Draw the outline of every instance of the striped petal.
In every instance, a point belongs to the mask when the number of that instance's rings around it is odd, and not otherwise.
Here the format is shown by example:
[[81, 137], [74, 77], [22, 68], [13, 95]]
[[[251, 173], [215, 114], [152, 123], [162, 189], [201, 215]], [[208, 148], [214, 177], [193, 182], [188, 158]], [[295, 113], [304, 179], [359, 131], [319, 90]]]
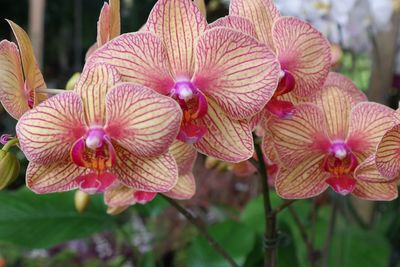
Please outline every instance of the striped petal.
[[105, 64], [97, 64], [91, 66], [87, 65], [75, 87], [75, 91], [81, 98], [83, 103], [85, 118], [88, 125], [104, 125], [106, 118], [106, 96], [109, 90], [117, 83], [121, 81], [121, 78], [116, 69]]
[[112, 207], [116, 207], [129, 206], [135, 204], [136, 202], [135, 195], [134, 197], [135, 190], [126, 186], [122, 184], [117, 184], [108, 188], [104, 194], [104, 199], [107, 206]]
[[393, 110], [381, 104], [369, 102], [363, 102], [356, 105], [351, 111], [349, 135], [347, 139], [347, 143], [351, 149], [359, 155], [366, 158], [375, 153], [376, 148], [382, 137], [386, 131], [393, 127]]
[[100, 13], [97, 30], [97, 44], [99, 48], [106, 43], [120, 34], [120, 0], [109, 0], [109, 4], [105, 3], [104, 4]]
[[321, 166], [323, 159], [323, 155], [312, 155], [304, 161], [292, 168], [282, 168], [276, 177], [275, 186], [277, 194], [283, 198], [290, 199], [300, 199], [313, 197], [318, 195], [325, 191], [329, 185], [325, 181], [330, 175], [322, 170]]
[[383, 137], [378, 146], [376, 154], [376, 164], [379, 171], [386, 177], [391, 178], [398, 177], [400, 173], [400, 124], [398, 124], [385, 133]]
[[246, 120], [234, 120], [228, 117], [218, 105], [217, 103], [210, 99], [208, 99], [208, 114], [203, 118], [198, 120], [198, 124], [207, 128], [207, 132], [200, 141], [194, 145], [200, 152], [208, 156], [211, 156], [220, 160], [231, 162], [240, 162], [248, 159], [253, 156], [254, 149], [253, 144], [253, 140], [250, 126]]
[[16, 128], [21, 148], [28, 160], [40, 164], [50, 164], [68, 158], [70, 150], [74, 142], [85, 134], [86, 130], [84, 123], [82, 102], [77, 94], [70, 92], [57, 95], [43, 102], [38, 106], [24, 114], [19, 121]]
[[268, 123], [268, 127], [273, 140], [276, 151], [278, 154], [279, 158], [286, 167], [289, 168], [295, 167], [303, 161], [316, 154], [321, 155], [327, 150], [330, 145], [330, 141], [325, 132], [326, 124], [323, 112], [318, 106], [311, 104], [301, 104], [296, 107], [296, 112], [291, 119], [280, 119], [272, 116]]
[[349, 130], [349, 126], [350, 114], [352, 108], [352, 104], [350, 99], [346, 93], [344, 92], [342, 88], [334, 86], [329, 86], [325, 85], [311, 100], [320, 107], [323, 111], [327, 124], [327, 131], [329, 135], [332, 140], [336, 139], [343, 140], [346, 138]]
[[274, 45], [272, 35], [272, 30], [274, 21], [278, 19], [280, 15], [278, 10], [274, 4], [272, 0], [231, 0], [230, 7], [230, 14], [243, 17], [249, 20], [254, 24], [257, 35], [260, 41], [266, 44], [272, 49], [274, 49]]
[[75, 178], [82, 175], [86, 172], [85, 168], [78, 167], [75, 164], [68, 160], [64, 161], [58, 162], [52, 164], [46, 165], [37, 164], [32, 162], [29, 163], [26, 173], [26, 181], [27, 187], [36, 193], [40, 194], [44, 194], [56, 192], [60, 192], [72, 190], [77, 188], [77, 183], [75, 182]]
[[113, 169], [113, 173], [116, 174], [120, 182], [133, 189], [148, 192], [166, 192], [171, 190], [176, 184], [178, 180], [178, 171], [176, 163], [172, 155], [167, 153], [157, 157], [148, 158], [142, 157], [138, 157], [121, 146], [114, 144], [117, 155], [117, 164]]
[[380, 201], [390, 201], [395, 199], [398, 197], [398, 193], [397, 182], [379, 183], [374, 183], [362, 181], [357, 181], [356, 187], [352, 193], [356, 197], [367, 200]]
[[392, 178], [383, 176], [378, 170], [377, 167], [375, 155], [372, 155], [362, 162], [356, 169], [354, 173], [355, 178], [362, 181], [378, 183], [391, 181], [394, 179]]
[[130, 33], [124, 34], [116, 38], [109, 42], [92, 54], [88, 60], [88, 64], [101, 63], [105, 63], [116, 68], [122, 77], [124, 81], [138, 83], [153, 89], [163, 94], [168, 94], [173, 86], [174, 82], [169, 72], [170, 68], [166, 51], [160, 38], [151, 33], [146, 33], [140, 32], [138, 33]]
[[191, 78], [195, 70], [195, 51], [197, 40], [202, 34], [205, 31], [207, 23], [205, 18], [191, 0], [159, 0], [155, 5], [149, 16], [148, 20], [145, 26], [146, 30], [154, 33], [160, 37], [164, 42], [173, 71], [175, 77], [179, 77], [182, 76], [186, 78]]
[[179, 176], [178, 181], [174, 188], [171, 191], [163, 193], [165, 195], [171, 198], [175, 199], [184, 200], [189, 199], [193, 197], [196, 191], [196, 184], [195, 179], [192, 173], [187, 173], [189, 174], [181, 175]]
[[180, 107], [171, 97], [163, 96], [152, 90], [140, 85], [130, 84], [121, 84], [112, 89], [107, 96], [107, 122], [106, 131], [114, 140], [137, 156], [145, 156], [143, 157], [157, 156], [166, 152], [175, 139], [179, 131], [182, 114]]
[[329, 72], [331, 64], [331, 55], [330, 44], [322, 34], [308, 23], [296, 18], [290, 17], [280, 17], [275, 23], [273, 29], [273, 39], [277, 53], [282, 69], [291, 73], [295, 79], [295, 87], [292, 92], [298, 96], [305, 97], [310, 95], [319, 90], [324, 83]]
[[[28, 88], [31, 90], [41, 89], [46, 87], [43, 76], [37, 64], [32, 44], [26, 32], [19, 26], [13, 22], [9, 20], [7, 20], [12, 29], [17, 41], [20, 52], [22, 62], [22, 66], [24, 74], [25, 79], [27, 83]], [[37, 98], [35, 100], [35, 106], [39, 103]]]
[[169, 151], [175, 159], [178, 166], [179, 174], [181, 175], [186, 174], [192, 171], [195, 162], [197, 157], [197, 153], [196, 149], [192, 146], [180, 141], [177, 140], [170, 146]]
[[255, 38], [257, 38], [257, 34], [254, 26], [251, 21], [243, 17], [242, 17], [230, 15], [219, 19], [212, 23], [208, 25], [208, 29], [211, 29], [217, 27], [225, 27], [229, 28], [234, 29], [247, 34]]
[[346, 94], [347, 97], [352, 105], [355, 105], [361, 102], [363, 102], [368, 101], [367, 96], [359, 89], [356, 86], [352, 81], [352, 80], [341, 74], [340, 73], [330, 72], [324, 84], [324, 87], [335, 87], [341, 90], [342, 93]]
[[0, 41], [0, 100], [3, 106], [10, 115], [16, 119], [19, 119], [24, 113], [30, 109], [28, 102], [29, 95], [26, 94], [24, 90], [24, 79], [19, 51], [15, 44], [6, 40]]
[[195, 76], [195, 84], [208, 96], [212, 97], [230, 117], [237, 119], [249, 118], [257, 114], [263, 108], [273, 95], [278, 83], [279, 75], [279, 65], [274, 55], [266, 46], [261, 44], [252, 37], [234, 30], [226, 28], [215, 28], [208, 31], [201, 37], [197, 48], [198, 56], [198, 69]]

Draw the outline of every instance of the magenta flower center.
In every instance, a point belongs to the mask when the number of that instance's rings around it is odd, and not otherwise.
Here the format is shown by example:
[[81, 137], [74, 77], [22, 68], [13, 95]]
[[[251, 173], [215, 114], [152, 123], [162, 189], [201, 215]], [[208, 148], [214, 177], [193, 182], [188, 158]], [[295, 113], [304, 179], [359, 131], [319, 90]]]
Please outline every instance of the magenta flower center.
[[285, 70], [281, 70], [281, 76], [280, 81], [276, 90], [272, 98], [268, 103], [266, 107], [269, 112], [280, 118], [286, 119], [292, 117], [294, 114], [295, 108], [292, 102], [280, 100], [279, 101], [278, 97], [288, 93], [294, 89], [295, 85], [295, 79], [293, 75], [289, 72]]
[[80, 176], [76, 178], [76, 181], [82, 190], [91, 193], [102, 192], [113, 183], [116, 178], [112, 173], [108, 172], [116, 162], [116, 155], [110, 139], [102, 127], [93, 127], [88, 130], [86, 135], [76, 141], [71, 150], [71, 157], [73, 162], [78, 166], [90, 169], [90, 174]]
[[204, 94], [189, 81], [180, 81], [175, 83], [175, 84], [171, 91], [171, 95], [179, 104], [183, 112], [183, 119], [182, 119], [180, 131], [177, 138], [182, 141], [191, 144], [197, 143], [202, 137], [206, 134], [207, 130], [205, 126], [201, 124], [201, 119], [207, 114], [208, 108], [207, 100]]
[[345, 142], [340, 141], [332, 143], [328, 153], [325, 157], [323, 167], [325, 171], [331, 174], [329, 178], [325, 181], [339, 194], [346, 195], [350, 193], [355, 189], [356, 181], [353, 177], [353, 173], [358, 165], [358, 160], [350, 149]]

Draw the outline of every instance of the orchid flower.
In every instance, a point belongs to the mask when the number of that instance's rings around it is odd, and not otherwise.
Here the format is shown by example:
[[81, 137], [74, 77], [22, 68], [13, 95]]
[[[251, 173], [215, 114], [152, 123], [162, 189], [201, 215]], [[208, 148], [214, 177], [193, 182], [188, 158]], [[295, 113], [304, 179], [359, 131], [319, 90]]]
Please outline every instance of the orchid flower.
[[47, 97], [47, 94], [40, 94], [36, 91], [46, 87], [43, 77], [38, 67], [31, 42], [26, 32], [18, 25], [11, 21], [7, 20], [10, 25], [17, 40], [18, 46], [15, 43], [4, 40], [0, 42], [0, 101], [6, 110], [13, 118], [18, 119], [25, 113]]
[[183, 118], [178, 136], [178, 140], [191, 144], [201, 153], [230, 162], [239, 162], [252, 157], [254, 148], [250, 125], [246, 120], [261, 111], [273, 94], [278, 82], [279, 66], [275, 56], [266, 45], [261, 44], [253, 37], [238, 31], [224, 27], [216, 27], [207, 31], [207, 21], [191, 0], [159, 0], [151, 12], [148, 20], [141, 32], [124, 34], [112, 40], [97, 51], [87, 60], [92, 63], [101, 62], [115, 66], [124, 81], [139, 83], [153, 89], [161, 94], [170, 96], [178, 102], [183, 112]]
[[179, 107], [175, 101], [141, 85], [124, 83], [118, 84], [122, 79], [116, 70], [103, 64], [86, 66], [74, 91], [56, 95], [24, 114], [17, 124], [17, 132], [22, 151], [30, 162], [27, 171], [27, 184], [29, 188], [38, 193], [60, 192], [78, 188], [89, 193], [102, 192], [115, 182], [119, 182], [133, 188], [150, 192], [166, 192], [175, 186], [178, 178], [177, 166], [173, 157], [168, 151], [169, 146], [173, 143], [177, 135], [182, 114]]
[[[177, 163], [179, 176], [177, 184], [169, 191], [162, 193], [171, 198], [180, 200], [189, 199], [195, 194], [196, 189], [196, 185], [192, 170], [198, 154], [194, 148], [180, 141], [175, 141], [173, 145], [170, 147], [169, 151], [175, 159]], [[133, 189], [121, 184], [116, 184], [108, 189], [105, 193], [105, 201], [108, 206], [112, 208], [125, 207], [138, 203], [139, 204], [145, 204], [153, 200], [157, 193], [158, 192], [149, 192]]]
[[389, 108], [380, 104], [367, 102], [364, 94], [355, 87], [350, 80], [339, 74], [331, 73], [321, 91], [312, 98], [310, 103], [302, 103], [297, 106], [295, 115], [290, 119], [284, 120], [274, 117], [269, 120], [268, 125], [281, 165], [281, 169], [276, 179], [276, 189], [279, 195], [285, 198], [304, 198], [316, 196], [324, 191], [329, 186], [338, 193], [345, 195], [350, 193], [361, 198], [380, 200], [388, 200], [395, 197], [392, 183], [374, 183], [358, 179], [359, 167], [365, 165], [364, 161], [375, 153], [375, 149], [383, 134], [393, 125], [392, 118], [394, 112]]
[[278, 99], [283, 95], [291, 93], [298, 97], [306, 97], [311, 95], [318, 91], [324, 83], [329, 71], [331, 63], [331, 57], [330, 44], [322, 34], [308, 23], [293, 17], [282, 17], [272, 0], [231, 0], [230, 5], [230, 15], [217, 21], [210, 25], [210, 28], [219, 27], [223, 26], [233, 28], [246, 33], [256, 38], [273, 50], [280, 63], [280, 81], [277, 89], [266, 107], [268, 111], [282, 118], [291, 116], [294, 111], [294, 107], [291, 102]]
[[86, 59], [89, 58], [92, 53], [112, 39], [120, 35], [121, 31], [120, 12], [120, 0], [109, 0], [109, 4], [105, 2], [101, 10], [97, 24], [97, 42], [90, 47], [86, 54]]

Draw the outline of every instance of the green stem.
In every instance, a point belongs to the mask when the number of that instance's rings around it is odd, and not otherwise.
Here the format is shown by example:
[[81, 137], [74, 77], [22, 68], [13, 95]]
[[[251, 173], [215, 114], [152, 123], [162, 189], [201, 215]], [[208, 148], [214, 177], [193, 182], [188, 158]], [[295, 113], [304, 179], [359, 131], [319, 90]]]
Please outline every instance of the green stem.
[[200, 220], [196, 218], [187, 210], [183, 207], [176, 201], [161, 194], [162, 197], [167, 201], [178, 211], [191, 223], [195, 226], [198, 230], [207, 240], [210, 246], [219, 254], [233, 267], [239, 267], [239, 266], [232, 258], [227, 252], [210, 234], [204, 225]]
[[19, 142], [19, 140], [15, 138], [16, 139], [13, 139], [9, 141], [3, 146], [2, 150], [8, 152], [11, 148], [12, 147], [18, 144]]
[[268, 179], [267, 170], [262, 151], [260, 145], [256, 143], [255, 145], [255, 149], [258, 160], [258, 169], [260, 174], [262, 189], [263, 196], [265, 221], [266, 221], [265, 228], [265, 250], [264, 267], [272, 267], [276, 266], [276, 244], [278, 237], [276, 222], [276, 216], [277, 212], [273, 212], [272, 208], [268, 183]]

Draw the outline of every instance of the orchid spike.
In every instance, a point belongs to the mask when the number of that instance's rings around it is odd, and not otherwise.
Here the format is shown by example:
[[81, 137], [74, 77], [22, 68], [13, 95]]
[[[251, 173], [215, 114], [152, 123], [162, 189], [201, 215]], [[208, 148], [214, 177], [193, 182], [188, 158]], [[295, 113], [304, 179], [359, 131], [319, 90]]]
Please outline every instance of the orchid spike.
[[367, 158], [374, 155], [375, 149], [383, 134], [393, 125], [392, 118], [394, 111], [387, 107], [376, 103], [366, 102], [366, 97], [346, 78], [339, 74], [331, 73], [322, 89], [312, 98], [310, 103], [299, 104], [294, 115], [291, 119], [283, 120], [275, 117], [271, 118], [268, 124], [277, 154], [282, 165], [276, 180], [276, 189], [279, 195], [285, 198], [304, 198], [316, 196], [321, 193], [329, 186], [338, 193], [344, 195], [351, 193], [356, 196], [363, 198], [381, 200], [388, 200], [394, 197], [392, 189], [382, 193], [377, 185], [358, 178], [359, 171], [357, 170]]
[[248, 34], [256, 38], [273, 50], [280, 63], [280, 81], [271, 101], [267, 104], [266, 109], [273, 114], [282, 118], [287, 118], [293, 115], [294, 111], [294, 105], [290, 102], [281, 100], [282, 96], [289, 93], [293, 94], [298, 97], [306, 97], [312, 95], [321, 88], [325, 81], [331, 65], [331, 51], [330, 44], [322, 34], [308, 23], [297, 18], [281, 16], [277, 8], [272, 0], [231, 0], [229, 16], [218, 20], [210, 25], [209, 28], [220, 27], [222, 26], [232, 28]]
[[26, 32], [18, 25], [11, 21], [7, 20], [12, 29], [17, 41], [18, 47], [15, 43], [4, 40], [0, 42], [0, 100], [5, 109], [13, 118], [18, 119], [26, 112], [42, 101], [47, 98], [47, 94], [40, 94], [36, 92], [39, 89], [46, 88], [46, 85], [37, 64], [31, 42]]
[[174, 187], [178, 178], [178, 172], [174, 158], [168, 151], [169, 146], [173, 143], [178, 132], [182, 114], [176, 102], [141, 85], [120, 83], [120, 76], [116, 70], [106, 65], [92, 65], [85, 68], [74, 92], [68, 92], [54, 96], [23, 115], [17, 125], [17, 132], [22, 150], [30, 162], [27, 172], [27, 183], [29, 188], [38, 193], [46, 193], [70, 190], [77, 188], [88, 193], [103, 192], [110, 186], [117, 182], [138, 190], [152, 192], [166, 192]]
[[194, 146], [201, 153], [229, 162], [240, 162], [251, 157], [254, 151], [250, 125], [246, 120], [259, 112], [273, 95], [278, 82], [279, 65], [274, 55], [267, 46], [260, 43], [249, 35], [224, 27], [218, 27], [208, 30], [206, 20], [191, 0], [159, 0], [154, 7], [145, 26], [141, 32], [124, 34], [114, 39], [95, 52], [88, 61], [92, 64], [98, 62], [109, 64], [115, 67], [122, 76], [122, 80], [142, 84], [174, 99], [178, 102], [183, 112], [183, 118], [178, 139]]
[[[175, 141], [173, 145], [170, 147], [169, 151], [177, 163], [179, 177], [177, 183], [170, 191], [162, 193], [170, 198], [183, 200], [186, 199], [190, 199], [195, 193], [196, 189], [196, 185], [192, 170], [197, 157], [197, 151], [191, 146], [179, 141]], [[105, 202], [110, 208], [114, 208], [128, 206], [136, 204], [145, 204], [151, 201], [156, 196], [156, 192], [139, 191], [125, 186], [121, 184], [117, 184], [109, 188], [105, 193]]]

